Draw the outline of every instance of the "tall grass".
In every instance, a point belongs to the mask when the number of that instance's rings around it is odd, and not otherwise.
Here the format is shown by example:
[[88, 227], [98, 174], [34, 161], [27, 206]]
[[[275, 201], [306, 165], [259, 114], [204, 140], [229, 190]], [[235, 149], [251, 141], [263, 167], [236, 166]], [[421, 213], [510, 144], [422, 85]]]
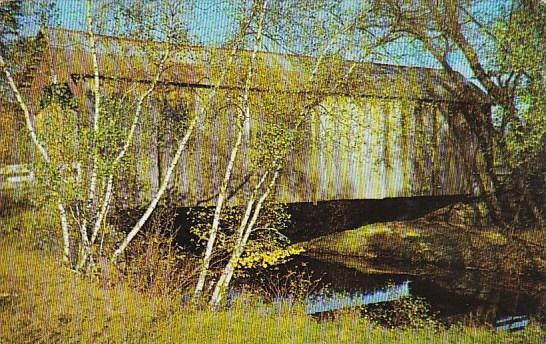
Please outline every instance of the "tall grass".
[[[158, 293], [135, 287], [135, 279], [121, 279], [114, 281], [101, 275], [83, 276], [73, 272], [62, 265], [53, 245], [36, 245], [47, 233], [54, 232], [56, 222], [44, 209], [30, 208], [21, 213], [3, 215], [0, 230], [0, 343], [113, 342], [134, 343], [139, 342], [164, 343], [392, 343], [546, 343], [546, 334], [535, 322], [519, 333], [495, 332], [486, 328], [473, 328], [454, 326], [448, 329], [434, 327], [417, 329], [408, 328], [389, 329], [378, 326], [361, 317], [359, 313], [348, 311], [329, 321], [318, 321], [306, 315], [302, 307], [276, 307], [262, 304], [254, 297], [240, 296], [231, 308], [215, 312], [184, 305], [180, 297], [173, 297], [174, 293]], [[158, 287], [152, 283], [148, 287]], [[51, 243], [57, 240], [52, 236]]]
[[331, 321], [319, 322], [305, 315], [302, 309], [275, 309], [244, 298], [240, 299], [231, 309], [215, 312], [182, 306], [181, 300], [160, 295], [138, 292], [123, 282], [113, 286], [101, 282], [99, 278], [82, 277], [62, 267], [60, 262], [50, 256], [47, 252], [27, 249], [20, 245], [14, 244], [13, 239], [4, 237], [0, 241], [0, 343], [49, 342], [115, 342], [240, 343], [545, 343], [546, 335], [536, 324], [518, 333], [496, 332], [483, 328], [453, 327], [447, 330], [429, 329], [387, 329], [373, 325], [354, 313], [348, 312]]

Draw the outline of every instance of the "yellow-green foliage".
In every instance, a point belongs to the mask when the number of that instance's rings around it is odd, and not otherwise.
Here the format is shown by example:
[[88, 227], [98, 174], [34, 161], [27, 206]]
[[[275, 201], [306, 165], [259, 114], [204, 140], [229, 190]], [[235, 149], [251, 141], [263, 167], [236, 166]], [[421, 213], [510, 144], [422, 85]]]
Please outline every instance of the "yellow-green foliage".
[[288, 246], [290, 247], [276, 249], [272, 251], [263, 250], [250, 254], [243, 258], [239, 260], [239, 266], [242, 268], [249, 268], [257, 266], [264, 268], [285, 262], [290, 256], [297, 255], [305, 251], [304, 249], [298, 246]]
[[95, 342], [130, 343], [143, 342], [168, 343], [419, 343], [543, 343], [546, 338], [544, 332], [535, 323], [519, 333], [497, 332], [481, 328], [452, 327], [448, 330], [418, 329], [386, 329], [374, 326], [353, 312], [342, 313], [334, 321], [319, 322], [305, 315], [302, 309], [286, 307], [277, 310], [243, 298], [230, 310], [215, 312], [181, 307], [180, 301], [137, 292], [122, 284], [111, 286], [89, 278], [84, 278], [61, 267], [59, 263], [43, 252], [31, 250], [11, 238], [3, 237], [0, 242], [0, 343], [68, 342]]

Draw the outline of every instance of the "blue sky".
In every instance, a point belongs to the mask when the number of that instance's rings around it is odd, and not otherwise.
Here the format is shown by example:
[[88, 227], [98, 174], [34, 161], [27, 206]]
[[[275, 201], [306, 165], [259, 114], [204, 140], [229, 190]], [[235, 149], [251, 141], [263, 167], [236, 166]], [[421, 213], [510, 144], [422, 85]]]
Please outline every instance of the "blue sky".
[[[229, 7], [225, 5], [218, 6], [223, 1], [213, 0], [197, 0], [196, 6], [188, 16], [192, 20], [187, 20], [190, 25], [190, 30], [204, 42], [211, 42], [227, 28], [230, 24], [229, 17], [225, 14], [229, 14]], [[50, 25], [58, 26], [64, 28], [76, 30], [86, 30], [85, 16], [86, 6], [86, 0], [52, 0], [47, 2], [52, 4], [56, 7], [55, 20]], [[36, 2], [28, 1], [27, 12], [37, 11]], [[36, 32], [37, 26], [30, 24], [27, 28], [28, 32]], [[103, 0], [102, 3], [113, 2]]]

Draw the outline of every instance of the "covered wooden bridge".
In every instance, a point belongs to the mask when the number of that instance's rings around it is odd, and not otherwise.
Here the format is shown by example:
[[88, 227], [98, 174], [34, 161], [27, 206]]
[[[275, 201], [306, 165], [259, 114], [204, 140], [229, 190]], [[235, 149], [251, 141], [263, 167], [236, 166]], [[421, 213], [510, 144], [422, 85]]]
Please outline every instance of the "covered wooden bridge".
[[[468, 84], [477, 97], [467, 101], [454, 95], [452, 84], [441, 70], [366, 63], [359, 63], [341, 87], [333, 87], [336, 72], [349, 70], [352, 61], [331, 62], [320, 70], [321, 76], [312, 86], [307, 82], [316, 58], [268, 53], [258, 53], [257, 71], [252, 90], [254, 99], [264, 99], [271, 104], [277, 99], [281, 104], [272, 105], [281, 108], [297, 97], [301, 98], [312, 87], [320, 87], [322, 97], [315, 110], [309, 113], [301, 143], [287, 158], [281, 179], [277, 185], [274, 200], [281, 202], [311, 202], [338, 200], [356, 200], [434, 196], [468, 195], [473, 193], [471, 178], [480, 163], [476, 145], [460, 114], [464, 111], [479, 111], [488, 107], [480, 103], [480, 90]], [[199, 106], [217, 79], [229, 54], [228, 50], [197, 47], [183, 47], [177, 53], [175, 62], [163, 75], [156, 94], [148, 101], [146, 114], [140, 126], [139, 142], [133, 146], [135, 157], [132, 161], [139, 187], [135, 201], [140, 202], [151, 197], [163, 177], [174, 151], [176, 123], [186, 120], [180, 113], [191, 113]], [[234, 110], [218, 111], [203, 119], [182, 158], [173, 179], [169, 196], [176, 205], [183, 207], [213, 205], [233, 140]], [[47, 105], [40, 101], [44, 92], [54, 84], [65, 86], [80, 106], [91, 106], [90, 96], [93, 72], [86, 33], [64, 30], [49, 30], [42, 33], [43, 51], [30, 70], [32, 76], [25, 80], [27, 98], [35, 100], [32, 106], [38, 123], [48, 115]], [[112, 98], [116, 97], [121, 89], [130, 90], [136, 82], [143, 87], [152, 80], [156, 67], [146, 61], [147, 54], [160, 44], [103, 36], [97, 36], [100, 75]], [[249, 153], [243, 150], [232, 186], [232, 202], [237, 203], [237, 190], [248, 191], [246, 185]], [[219, 87], [225, 100], [241, 92], [240, 74], [231, 73]], [[234, 64], [243, 66], [250, 53], [246, 51], [239, 51]], [[259, 126], [260, 118], [253, 120], [247, 134]]]

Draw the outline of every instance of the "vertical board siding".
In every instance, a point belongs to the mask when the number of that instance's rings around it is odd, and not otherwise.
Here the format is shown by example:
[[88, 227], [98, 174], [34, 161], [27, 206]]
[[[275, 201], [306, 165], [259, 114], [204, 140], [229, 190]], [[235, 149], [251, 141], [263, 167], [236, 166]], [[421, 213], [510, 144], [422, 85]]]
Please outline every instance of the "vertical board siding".
[[[468, 180], [475, 165], [475, 146], [470, 141], [457, 114], [451, 113], [433, 104], [407, 100], [384, 100], [369, 98], [353, 98], [345, 96], [327, 96], [320, 107], [309, 113], [299, 144], [285, 159], [282, 173], [273, 200], [281, 202], [310, 202], [349, 199], [375, 199], [432, 195], [453, 195], [470, 193]], [[176, 206], [198, 206], [214, 205], [238, 129], [236, 122], [239, 110], [228, 105], [227, 91], [216, 99], [219, 105], [200, 120], [176, 169], [170, 188]], [[162, 100], [153, 98], [148, 102], [133, 145], [130, 167], [136, 174], [136, 185], [123, 185], [124, 192], [133, 195], [132, 203], [143, 204], [152, 198], [164, 177], [176, 149], [176, 145], [183, 133], [177, 132], [175, 119], [166, 117]], [[236, 160], [229, 191], [228, 205], [240, 204], [251, 190], [250, 179], [255, 184], [257, 177], [248, 178], [253, 165], [251, 149], [257, 143], [271, 118], [266, 118], [268, 111], [258, 112], [259, 107], [254, 103], [251, 124], [244, 133], [252, 142], [243, 145]], [[199, 102], [208, 92], [183, 88], [175, 91], [177, 100], [191, 102], [185, 105], [190, 114], [198, 113], [203, 105]], [[125, 126], [127, 130], [130, 125], [128, 116]], [[284, 121], [280, 116], [275, 121]], [[126, 192], [131, 187], [137, 190]]]

